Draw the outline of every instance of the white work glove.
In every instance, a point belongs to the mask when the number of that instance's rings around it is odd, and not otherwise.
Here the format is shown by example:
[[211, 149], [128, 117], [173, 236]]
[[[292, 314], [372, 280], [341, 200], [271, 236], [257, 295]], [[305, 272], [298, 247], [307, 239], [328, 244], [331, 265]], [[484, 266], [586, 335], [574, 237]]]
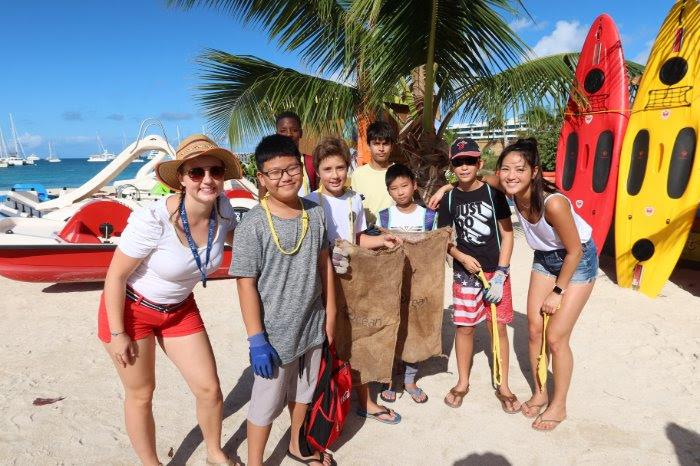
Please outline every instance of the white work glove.
[[349, 266], [348, 252], [337, 245], [334, 245], [332, 252], [332, 262], [335, 272], [340, 275], [348, 272]]
[[487, 301], [495, 304], [501, 301], [503, 295], [503, 291], [504, 285], [507, 276], [504, 271], [498, 270], [494, 275], [490, 281], [490, 287], [486, 290], [485, 299]]

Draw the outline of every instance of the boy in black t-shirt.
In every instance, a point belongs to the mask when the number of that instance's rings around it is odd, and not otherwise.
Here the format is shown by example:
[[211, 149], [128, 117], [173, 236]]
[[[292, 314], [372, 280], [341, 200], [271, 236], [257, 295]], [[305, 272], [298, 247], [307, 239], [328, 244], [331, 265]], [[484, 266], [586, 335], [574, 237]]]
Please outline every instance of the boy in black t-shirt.
[[[455, 189], [443, 196], [438, 213], [438, 227], [454, 225], [457, 238], [457, 245], [448, 245], [448, 252], [453, 258], [453, 322], [456, 326], [455, 337], [455, 349], [458, 368], [459, 380], [446, 396], [444, 400], [449, 407], [458, 408], [469, 390], [469, 375], [473, 350], [473, 336], [475, 326], [485, 320], [491, 320], [490, 303], [497, 303], [497, 318], [502, 366], [502, 380], [495, 393], [504, 411], [510, 414], [519, 412], [521, 405], [508, 386], [508, 375], [509, 347], [506, 325], [512, 321], [513, 311], [510, 281], [508, 277], [510, 259], [513, 247], [513, 234], [510, 209], [503, 193], [478, 180], [476, 176], [483, 163], [478, 145], [473, 139], [459, 138], [453, 144], [450, 150], [450, 157], [453, 170], [459, 181]], [[482, 269], [491, 285], [486, 294], [477, 274]]]

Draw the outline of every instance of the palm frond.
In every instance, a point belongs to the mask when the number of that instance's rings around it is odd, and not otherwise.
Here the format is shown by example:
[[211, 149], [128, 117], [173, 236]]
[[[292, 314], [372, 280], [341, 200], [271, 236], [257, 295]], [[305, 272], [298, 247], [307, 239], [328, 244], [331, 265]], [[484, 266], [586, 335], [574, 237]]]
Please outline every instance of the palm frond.
[[346, 0], [166, 0], [169, 6], [185, 9], [200, 7], [211, 8], [239, 19], [245, 23], [262, 27], [285, 51], [297, 51], [305, 62], [311, 66], [328, 73], [340, 73], [345, 64], [345, 17], [350, 2]]
[[316, 134], [335, 133], [341, 132], [342, 121], [352, 119], [359, 100], [358, 91], [353, 87], [330, 80], [308, 75], [292, 69], [284, 68], [253, 56], [238, 56], [210, 49], [197, 58], [201, 69], [200, 78], [205, 82], [198, 87], [199, 93], [197, 97], [207, 118], [212, 124], [214, 130], [220, 133], [227, 133], [232, 144], [252, 143], [263, 135], [274, 131], [274, 115], [284, 110], [291, 109], [299, 114], [307, 130]]
[[[575, 53], [565, 53], [531, 59], [487, 78], [472, 78], [463, 83], [456, 91], [459, 97], [455, 99], [442, 122], [441, 127], [443, 131], [453, 117], [458, 115], [463, 119], [478, 119], [487, 120], [505, 114], [519, 115], [529, 109], [541, 106], [550, 107], [559, 112], [563, 112], [571, 92], [577, 90], [572, 85], [579, 55]], [[633, 77], [642, 74], [644, 67], [629, 60], [626, 64], [629, 75]]]
[[[504, 8], [513, 9], [509, 0], [459, 0], [438, 3], [436, 35], [434, 57], [437, 71], [446, 73], [453, 78], [460, 76], [488, 76], [497, 71], [518, 63], [527, 52], [527, 47], [510, 28], [497, 11]], [[379, 8], [379, 12], [373, 16], [375, 22], [362, 38], [362, 49], [368, 51], [363, 64], [370, 92], [377, 92], [369, 98], [377, 99], [386, 94], [399, 77], [408, 76], [411, 70], [426, 63], [431, 21], [431, 3], [424, 0], [357, 0], [347, 16], [357, 22], [361, 22]]]

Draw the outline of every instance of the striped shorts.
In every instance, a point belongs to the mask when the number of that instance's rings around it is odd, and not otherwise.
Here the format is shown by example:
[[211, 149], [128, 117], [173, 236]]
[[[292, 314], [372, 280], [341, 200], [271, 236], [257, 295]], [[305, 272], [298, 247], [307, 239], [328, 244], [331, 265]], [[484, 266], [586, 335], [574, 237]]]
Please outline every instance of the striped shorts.
[[[477, 276], [472, 274], [455, 273], [453, 284], [453, 324], [459, 326], [475, 326], [485, 320], [491, 321], [490, 303], [484, 300], [484, 291], [481, 282]], [[507, 324], [512, 322], [513, 314], [512, 295], [510, 277], [506, 278], [502, 298], [496, 307], [498, 324]], [[486, 278], [490, 280], [495, 272], [485, 272]]]

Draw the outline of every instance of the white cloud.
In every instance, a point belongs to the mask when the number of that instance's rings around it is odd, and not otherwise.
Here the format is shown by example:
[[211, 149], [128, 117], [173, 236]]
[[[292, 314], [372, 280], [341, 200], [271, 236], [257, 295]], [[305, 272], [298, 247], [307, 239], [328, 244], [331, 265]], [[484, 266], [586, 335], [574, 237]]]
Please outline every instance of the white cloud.
[[533, 23], [531, 19], [523, 17], [518, 17], [520, 18], [516, 18], [509, 23], [511, 29], [516, 32], [529, 28]]
[[642, 64], [646, 64], [652, 47], [655, 40], [651, 40], [646, 43], [644, 48], [633, 58], [632, 57], [632, 61]]
[[40, 146], [43, 142], [43, 138], [39, 135], [35, 135], [25, 132], [25, 133], [18, 135], [18, 139], [21, 145], [26, 149], [32, 149]]
[[556, 22], [554, 31], [550, 34], [541, 38], [533, 48], [535, 55], [540, 57], [559, 53], [572, 52], [579, 52], [582, 46], [588, 31], [588, 26], [579, 24], [579, 21], [569, 21], [561, 20]]
[[515, 32], [517, 32], [529, 29], [532, 29], [538, 31], [543, 30], [547, 26], [548, 22], [546, 21], [541, 21], [533, 22], [532, 18], [526, 17], [518, 17], [509, 22], [509, 27]]

